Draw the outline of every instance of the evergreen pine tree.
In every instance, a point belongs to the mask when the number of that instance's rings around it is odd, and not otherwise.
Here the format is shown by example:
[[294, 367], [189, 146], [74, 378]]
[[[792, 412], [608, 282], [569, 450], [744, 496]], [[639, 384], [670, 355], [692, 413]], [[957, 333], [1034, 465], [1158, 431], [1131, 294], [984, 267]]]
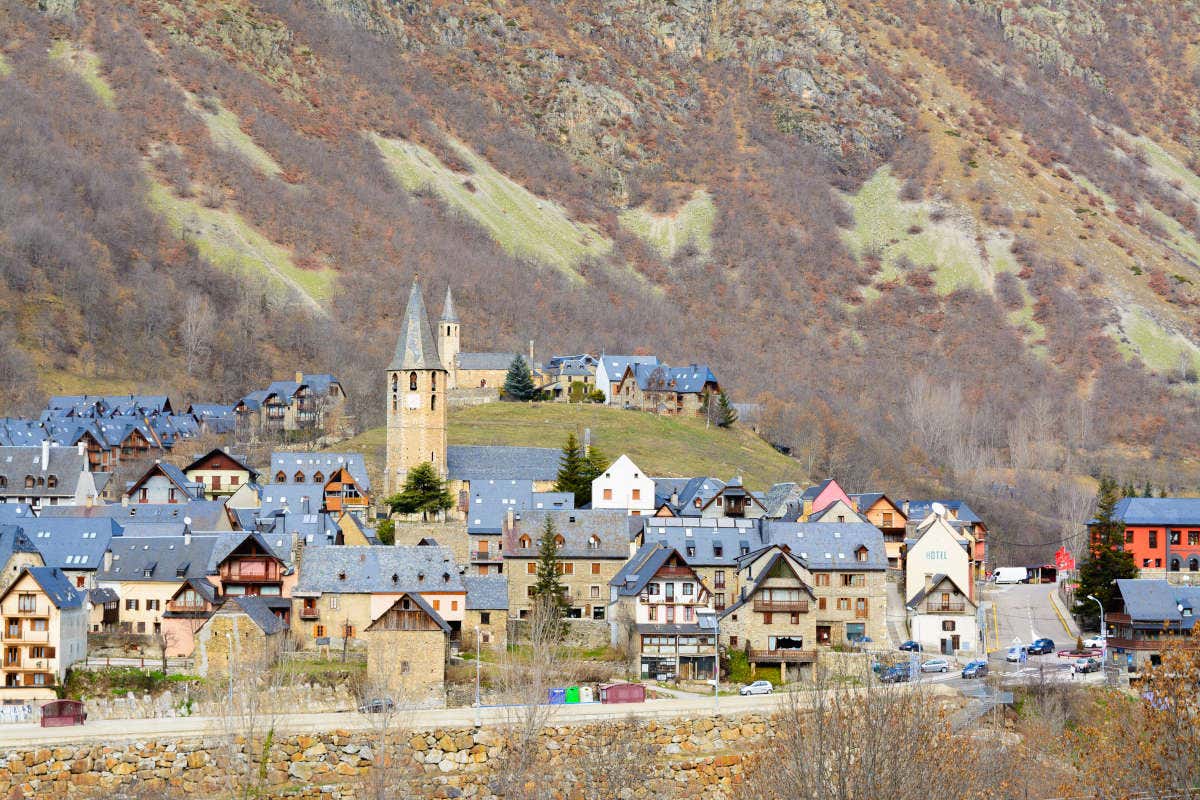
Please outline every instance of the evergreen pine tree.
[[1137, 491], [1132, 482], [1128, 480], [1122, 490], [1122, 495], [1125, 497], [1137, 497]]
[[590, 502], [590, 480], [586, 480], [586, 490], [584, 489], [585, 477], [587, 466], [586, 457], [573, 431], [568, 437], [563, 447], [554, 489], [556, 492], [571, 493], [575, 496], [576, 507], [582, 507], [581, 496], [585, 492]]
[[525, 401], [533, 399], [537, 394], [529, 366], [523, 357], [518, 354], [511, 363], [506, 376], [503, 389], [506, 396], [512, 400]]
[[547, 514], [543, 524], [539, 545], [538, 563], [536, 569], [536, 581], [533, 588], [533, 596], [539, 599], [554, 603], [562, 615], [566, 607], [565, 588], [562, 584], [559, 569], [557, 532], [552, 518]]
[[1147, 498], [1153, 498], [1153, 489], [1151, 484], [1148, 479], [1143, 490], [1142, 497]]
[[423, 520], [427, 520], [429, 514], [443, 511], [453, 506], [455, 499], [430, 462], [424, 462], [416, 466], [407, 473], [403, 491], [384, 500], [393, 513], [410, 514], [421, 512]]
[[1125, 524], [1114, 517], [1114, 510], [1120, 498], [1120, 490], [1116, 481], [1108, 477], [1102, 477], [1098, 492], [1095, 522], [1090, 528], [1091, 539], [1089, 551], [1079, 570], [1079, 585], [1075, 595], [1076, 601], [1074, 614], [1092, 625], [1098, 624], [1098, 610], [1094, 602], [1087, 598], [1091, 595], [1100, 600], [1106, 610], [1112, 610], [1118, 591], [1113, 581], [1137, 576], [1137, 568], [1132, 554], [1125, 549]]
[[723, 428], [727, 428], [733, 425], [738, 419], [738, 413], [723, 390], [719, 395], [718, 401], [717, 418], [717, 425]]

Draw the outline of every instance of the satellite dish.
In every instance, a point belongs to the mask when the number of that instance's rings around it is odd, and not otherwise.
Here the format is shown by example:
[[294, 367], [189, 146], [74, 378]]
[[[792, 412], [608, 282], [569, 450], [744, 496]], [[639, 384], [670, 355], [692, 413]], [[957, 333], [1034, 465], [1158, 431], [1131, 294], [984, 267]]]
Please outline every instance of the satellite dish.
[[944, 518], [947, 514], [947, 509], [942, 503], [934, 501], [931, 505], [932, 514]]
[[189, 516], [185, 516], [184, 520], [184, 524], [189, 526], [192, 524], [192, 520]]

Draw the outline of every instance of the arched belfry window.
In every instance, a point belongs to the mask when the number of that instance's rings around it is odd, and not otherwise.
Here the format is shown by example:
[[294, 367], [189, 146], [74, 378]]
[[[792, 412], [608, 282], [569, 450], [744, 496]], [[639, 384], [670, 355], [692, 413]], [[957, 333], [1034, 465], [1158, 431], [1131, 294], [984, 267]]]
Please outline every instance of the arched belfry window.
[[431, 372], [431, 389], [436, 391], [437, 387], [436, 372]]
[[417, 373], [414, 371], [410, 372], [409, 381], [409, 391], [417, 391]]

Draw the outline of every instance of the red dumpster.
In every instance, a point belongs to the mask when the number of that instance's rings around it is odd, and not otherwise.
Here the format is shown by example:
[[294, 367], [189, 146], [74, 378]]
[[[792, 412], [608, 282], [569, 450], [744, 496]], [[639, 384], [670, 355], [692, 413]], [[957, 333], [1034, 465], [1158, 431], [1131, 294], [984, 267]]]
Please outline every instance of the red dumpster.
[[600, 686], [600, 695], [601, 703], [607, 704], [616, 703], [641, 703], [645, 701], [645, 687], [640, 684], [621, 683], [623, 684], [608, 684]]
[[41, 709], [41, 727], [71, 726], [84, 724], [87, 715], [82, 702], [73, 700], [58, 700], [44, 704]]

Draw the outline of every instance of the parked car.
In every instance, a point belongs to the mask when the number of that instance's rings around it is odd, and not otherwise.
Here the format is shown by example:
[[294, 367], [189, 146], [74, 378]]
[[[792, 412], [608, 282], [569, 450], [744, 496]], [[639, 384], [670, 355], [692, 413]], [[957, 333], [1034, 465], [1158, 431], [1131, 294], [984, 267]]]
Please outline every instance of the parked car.
[[898, 665], [887, 668], [880, 676], [881, 683], [894, 683], [909, 682], [911, 679], [911, 674], [908, 665]]
[[1028, 647], [1023, 645], [1015, 646], [1009, 648], [1006, 655], [1006, 660], [1009, 662], [1019, 662], [1023, 654], [1028, 655]]
[[1076, 661], [1074, 665], [1074, 670], [1078, 673], [1089, 673], [1099, 671], [1103, 666], [1102, 662], [1098, 659], [1093, 657], [1085, 660]]
[[1041, 638], [1034, 641], [1028, 648], [1028, 653], [1032, 655], [1037, 655], [1053, 653], [1055, 649], [1055, 643], [1050, 638]]
[[1104, 649], [1106, 646], [1106, 637], [1102, 635], [1098, 635], [1083, 639], [1083, 645], [1085, 648], [1098, 649]]
[[769, 694], [773, 693], [773, 686], [769, 681], [763, 680], [759, 680], [745, 686], [740, 689], [739, 694], [744, 696], [748, 695]]
[[964, 666], [961, 675], [962, 679], [982, 678], [988, 674], [989, 670], [987, 661], [981, 660], [976, 660], [970, 662]]
[[359, 713], [376, 713], [391, 712], [395, 710], [395, 705], [393, 700], [389, 697], [383, 698], [374, 698], [361, 704], [358, 708]]
[[945, 658], [937, 658], [926, 661], [922, 664], [920, 668], [922, 672], [937, 672], [944, 673], [948, 671], [949, 663]]
[[917, 641], [909, 640], [901, 644], [898, 649], [904, 651], [921, 652], [921, 646]]

